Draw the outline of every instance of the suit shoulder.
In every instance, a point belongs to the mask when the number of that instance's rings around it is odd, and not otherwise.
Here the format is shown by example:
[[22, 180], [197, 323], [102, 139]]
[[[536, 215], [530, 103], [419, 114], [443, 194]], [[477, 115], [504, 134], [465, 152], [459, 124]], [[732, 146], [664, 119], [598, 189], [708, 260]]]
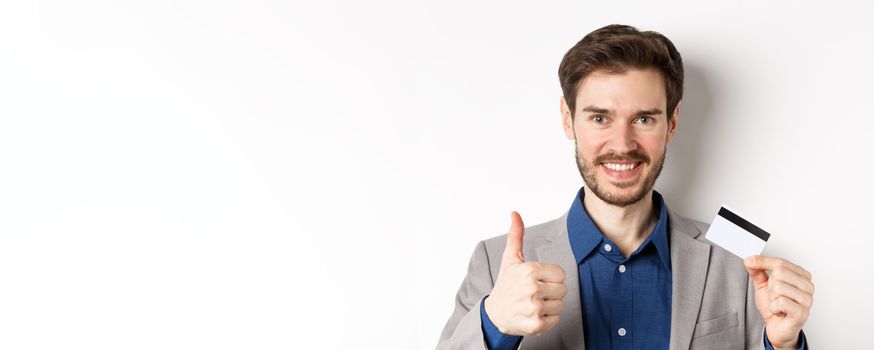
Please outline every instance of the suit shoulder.
[[703, 234], [707, 232], [709, 228], [710, 224], [705, 222], [690, 218], [683, 217], [683, 219], [688, 220], [689, 223]]
[[709, 227], [707, 223], [681, 215], [673, 211], [669, 211], [669, 224], [672, 231], [677, 231], [682, 232], [692, 237], [700, 240], [703, 233], [706, 233]]
[[[523, 239], [523, 252], [527, 253], [530, 250], [534, 250], [538, 247], [547, 242], [547, 237], [551, 234], [555, 234], [557, 230], [562, 232], [562, 227], [566, 226], [566, 215], [558, 218], [534, 225], [525, 227]], [[491, 237], [483, 241], [486, 249], [489, 255], [498, 254], [502, 254], [506, 245], [507, 233]]]

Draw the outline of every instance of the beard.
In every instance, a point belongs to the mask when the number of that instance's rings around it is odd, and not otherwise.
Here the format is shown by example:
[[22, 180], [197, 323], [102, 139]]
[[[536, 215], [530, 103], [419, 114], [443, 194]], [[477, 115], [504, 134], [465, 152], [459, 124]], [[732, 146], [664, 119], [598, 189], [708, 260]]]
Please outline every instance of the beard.
[[[584, 180], [586, 185], [596, 197], [609, 204], [620, 207], [625, 207], [637, 203], [652, 190], [663, 166], [667, 152], [666, 147], [655, 163], [651, 163], [649, 157], [639, 151], [634, 151], [621, 155], [610, 153], [596, 157], [593, 162], [589, 162], [581, 155], [575, 141], [575, 148], [576, 160], [580, 173]], [[638, 179], [631, 182], [604, 184], [604, 187], [613, 186], [622, 189], [634, 188], [631, 193], [626, 194], [611, 192], [607, 189], [602, 187], [597, 178], [598, 168], [602, 163], [611, 161], [642, 162], [639, 166], [652, 164], [647, 174], [642, 174], [643, 178], [642, 182]]]

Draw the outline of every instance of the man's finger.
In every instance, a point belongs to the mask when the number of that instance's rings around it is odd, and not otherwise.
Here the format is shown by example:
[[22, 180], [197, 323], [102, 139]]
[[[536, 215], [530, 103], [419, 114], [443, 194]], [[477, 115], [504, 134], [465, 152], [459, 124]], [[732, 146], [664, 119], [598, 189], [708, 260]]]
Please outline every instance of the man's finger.
[[539, 333], [541, 333], [552, 328], [556, 325], [558, 324], [560, 315], [547, 315], [543, 317], [543, 328], [541, 329]]
[[538, 296], [539, 297], [545, 300], [562, 300], [567, 294], [567, 288], [564, 283], [538, 282], [538, 285], [540, 289]]
[[503, 268], [509, 264], [524, 262], [524, 257], [522, 251], [523, 244], [524, 226], [520, 215], [515, 210], [511, 214], [511, 225], [510, 230], [507, 236], [507, 240], [501, 266]]
[[796, 320], [802, 320], [806, 318], [804, 308], [799, 304], [787, 297], [780, 297], [771, 301], [768, 306], [770, 312], [776, 315], [784, 314], [791, 319]]
[[812, 274], [804, 269], [782, 258], [757, 255], [748, 257], [744, 260], [744, 264], [747, 268], [758, 269], [762, 269], [772, 271], [779, 269], [788, 269], [793, 271], [803, 277], [811, 280]]
[[565, 303], [561, 300], [543, 300], [542, 316], [553, 315], [559, 315], [562, 311]]
[[770, 292], [769, 294], [772, 301], [781, 297], [787, 297], [791, 299], [795, 302], [807, 308], [810, 308], [812, 304], [812, 296], [804, 292], [793, 286], [781, 281], [777, 281], [771, 280]]
[[812, 282], [804, 277], [799, 275], [792, 270], [786, 269], [779, 269], [772, 272], [770, 276], [770, 280], [772, 284], [776, 281], [784, 282], [808, 294], [814, 294], [814, 286]]
[[564, 282], [566, 278], [566, 274], [562, 267], [555, 264], [541, 263], [540, 268], [538, 271], [537, 279], [541, 281], [548, 282], [555, 282], [557, 283]]
[[755, 284], [757, 290], [761, 286], [765, 285], [768, 281], [769, 277], [765, 270], [757, 269], [752, 269], [747, 266], [747, 271]]

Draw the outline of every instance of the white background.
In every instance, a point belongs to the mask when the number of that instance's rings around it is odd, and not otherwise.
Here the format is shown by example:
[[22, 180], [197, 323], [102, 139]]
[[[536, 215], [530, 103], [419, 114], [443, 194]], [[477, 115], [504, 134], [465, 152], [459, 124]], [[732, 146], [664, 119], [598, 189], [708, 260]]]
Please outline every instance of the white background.
[[687, 78], [678, 136], [669, 148], [668, 163], [657, 186], [674, 211], [708, 222], [725, 202], [774, 234], [765, 253], [787, 257], [812, 271], [818, 291], [806, 332], [815, 348], [855, 348], [869, 343], [874, 287], [871, 259], [872, 94], [874, 52], [868, 4], [832, 0], [816, 6], [793, 2], [728, 1], [705, 6], [694, 1], [561, 3], [440, 1], [422, 2], [150, 1], [63, 1], [3, 2], [0, 6], [0, 349], [193, 349], [434, 348], [476, 241], [506, 232], [510, 210], [519, 210], [529, 225], [562, 215], [582, 183], [573, 160], [573, 145], [560, 131], [557, 68], [563, 53], [585, 34], [608, 23], [625, 23], [667, 34], [685, 57]]

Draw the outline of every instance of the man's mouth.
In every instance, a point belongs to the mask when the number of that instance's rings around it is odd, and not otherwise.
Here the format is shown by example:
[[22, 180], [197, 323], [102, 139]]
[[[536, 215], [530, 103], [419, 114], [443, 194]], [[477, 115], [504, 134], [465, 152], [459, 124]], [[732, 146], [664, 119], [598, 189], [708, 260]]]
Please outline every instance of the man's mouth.
[[602, 164], [612, 170], [617, 171], [624, 171], [631, 170], [636, 167], [640, 164], [640, 162], [628, 163], [608, 162], [602, 163]]
[[598, 164], [609, 177], [621, 180], [626, 180], [634, 177], [641, 171], [639, 171], [643, 162], [638, 161], [630, 162], [626, 161], [622, 162], [618, 161], [609, 161]]

